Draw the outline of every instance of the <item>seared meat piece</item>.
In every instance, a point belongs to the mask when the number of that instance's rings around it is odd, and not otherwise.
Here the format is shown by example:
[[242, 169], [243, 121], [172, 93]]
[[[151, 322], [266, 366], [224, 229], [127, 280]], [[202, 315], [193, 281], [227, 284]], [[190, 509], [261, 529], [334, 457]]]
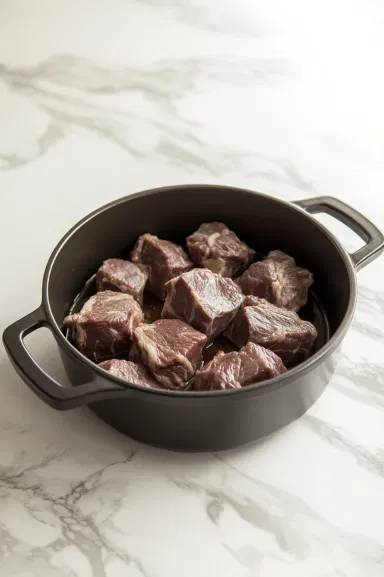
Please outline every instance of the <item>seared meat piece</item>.
[[243, 305], [235, 319], [228, 328], [224, 334], [234, 345], [240, 348], [250, 341], [271, 350], [280, 357], [286, 366], [291, 366], [303, 361], [311, 354], [318, 332], [312, 323], [301, 320], [297, 313], [274, 305], [259, 297], [247, 296], [244, 301]]
[[209, 342], [222, 332], [234, 318], [242, 302], [244, 297], [236, 283], [230, 279], [216, 274], [207, 269], [200, 269], [196, 268], [177, 277], [168, 282], [166, 286], [167, 294], [162, 313], [162, 318], [178, 318], [184, 321], [199, 331], [206, 334]]
[[273, 251], [268, 254], [264, 261], [253, 263], [243, 274], [238, 281], [238, 283], [244, 294], [257, 296], [263, 298], [276, 305], [291, 310], [297, 311], [306, 304], [308, 296], [308, 290], [313, 282], [312, 274], [308, 270], [296, 266], [295, 260], [291, 257], [280, 251]]
[[91, 297], [83, 306], [80, 312], [66, 317], [63, 325], [72, 329], [72, 337], [80, 351], [92, 360], [100, 360], [109, 356], [113, 356], [128, 350], [133, 331], [143, 320], [143, 314], [141, 308], [131, 295], [110, 291], [102, 291]]
[[179, 320], [159, 320], [149, 325], [143, 324], [134, 330], [134, 340], [140, 352], [141, 359], [160, 383], [169, 388], [182, 389], [186, 387], [188, 382], [193, 376], [196, 370], [202, 364], [202, 350], [207, 341], [206, 336]]
[[143, 365], [126, 360], [116, 359], [112, 359], [101, 362], [99, 366], [113, 375], [126, 380], [132, 383], [153, 388], [163, 388]]
[[275, 377], [286, 372], [286, 368], [280, 358], [271, 351], [260, 346], [250, 342], [238, 352], [231, 352], [226, 354], [222, 352], [218, 352], [214, 358], [207, 364], [196, 372], [194, 388], [199, 391], [212, 390], [222, 390], [226, 389], [239, 388], [268, 379]]
[[183, 249], [179, 246], [169, 241], [160, 239], [156, 236], [147, 233], [139, 237], [131, 254], [131, 258], [134, 263], [138, 263], [144, 266], [148, 274], [147, 289], [161, 299], [165, 299], [165, 284], [174, 277], [193, 268], [193, 263]]
[[225, 224], [218, 222], [204, 223], [200, 225], [199, 229], [187, 238], [187, 243], [188, 249], [195, 263], [202, 267], [207, 268], [216, 273], [226, 277], [232, 277], [244, 270], [251, 263], [254, 256], [254, 251], [238, 238], [236, 234], [228, 228]]
[[129, 294], [142, 305], [143, 292], [148, 276], [143, 269], [129, 261], [113, 258], [105, 261], [102, 266], [98, 269], [96, 276], [97, 291], [110, 290]]

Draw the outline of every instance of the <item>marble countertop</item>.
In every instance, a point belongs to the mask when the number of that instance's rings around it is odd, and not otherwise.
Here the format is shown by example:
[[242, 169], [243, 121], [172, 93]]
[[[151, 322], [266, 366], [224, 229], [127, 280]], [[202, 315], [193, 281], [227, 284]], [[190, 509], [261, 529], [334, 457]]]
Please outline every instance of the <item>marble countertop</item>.
[[[288, 200], [327, 194], [336, 196], [357, 208], [384, 230], [384, 131], [382, 70], [384, 7], [378, 0], [327, 0], [321, 1], [245, 0], [136, 0], [52, 1], [2, 0], [0, 10], [0, 240], [2, 268], [0, 330], [39, 305], [42, 273], [51, 250], [70, 226], [94, 208], [128, 193], [154, 186], [196, 182], [232, 184], [266, 192]], [[384, 321], [383, 260], [379, 259], [359, 273], [359, 298], [353, 324], [344, 342], [340, 364], [326, 392], [305, 416], [278, 433], [240, 449], [218, 454], [188, 455], [156, 450], [123, 437], [84, 409], [58, 413], [46, 406], [23, 384], [0, 349], [0, 577], [382, 577], [384, 570]], [[50, 374], [65, 380], [57, 351], [48, 330], [37, 331], [28, 341], [33, 354]], [[356, 237], [330, 220], [326, 221], [350, 251], [360, 244]]]

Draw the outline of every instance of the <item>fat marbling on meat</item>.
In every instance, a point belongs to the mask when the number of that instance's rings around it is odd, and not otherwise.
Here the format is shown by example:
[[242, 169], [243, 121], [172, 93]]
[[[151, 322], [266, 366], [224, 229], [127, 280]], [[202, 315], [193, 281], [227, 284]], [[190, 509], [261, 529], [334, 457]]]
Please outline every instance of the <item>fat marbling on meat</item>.
[[152, 388], [163, 388], [142, 364], [137, 363], [121, 359], [112, 359], [101, 362], [99, 366], [111, 374], [126, 380], [132, 383]]
[[234, 281], [214, 273], [208, 269], [200, 269], [196, 268], [169, 281], [166, 286], [167, 293], [162, 314], [162, 318], [177, 318], [183, 320], [197, 330], [207, 335], [209, 342], [221, 333], [235, 317], [244, 297], [238, 286]]
[[187, 243], [188, 249], [194, 261], [198, 266], [209, 269], [213, 272], [226, 277], [232, 277], [238, 274], [248, 266], [252, 262], [255, 252], [239, 239], [235, 233], [228, 228], [225, 224], [218, 222], [202, 223], [196, 232], [187, 237]]
[[150, 291], [161, 299], [165, 299], [165, 284], [172, 278], [193, 268], [193, 264], [191, 260], [184, 250], [179, 246], [167, 240], [163, 240], [152, 234], [147, 233], [139, 237], [131, 254], [131, 258], [134, 263], [143, 265], [148, 274], [147, 287]]
[[112, 258], [105, 261], [96, 273], [96, 283], [98, 291], [110, 290], [129, 294], [142, 305], [143, 293], [148, 276], [145, 270], [141, 267], [129, 261], [115, 258]]
[[243, 274], [237, 282], [245, 295], [254, 295], [265, 299], [274, 304], [297, 312], [302, 307], [306, 304], [308, 297], [308, 290], [313, 282], [312, 274], [307, 270], [301, 267], [297, 267], [294, 259], [285, 253], [276, 250], [269, 253], [263, 261], [252, 264]]
[[110, 291], [102, 291], [91, 297], [83, 306], [80, 312], [67, 316], [64, 320], [64, 326], [71, 329], [72, 337], [80, 351], [92, 360], [101, 360], [107, 357], [114, 356], [128, 350], [134, 329], [143, 321], [143, 313], [140, 306], [131, 295]]
[[207, 340], [206, 336], [180, 320], [172, 319], [162, 319], [150, 324], [144, 324], [135, 329], [133, 337], [136, 347], [136, 359], [138, 350], [142, 363], [147, 367], [159, 382], [168, 388], [179, 389], [184, 389], [202, 362], [202, 352]]
[[194, 384], [195, 390], [202, 391], [217, 390], [236, 389], [281, 375], [287, 371], [281, 359], [271, 351], [260, 346], [250, 342], [239, 351], [225, 353], [219, 351], [212, 360], [196, 372]]
[[236, 347], [240, 348], [248, 342], [252, 342], [271, 350], [280, 357], [286, 366], [292, 366], [306, 359], [311, 354], [317, 335], [317, 330], [313, 324], [300, 318], [296, 312], [274, 305], [262, 298], [251, 296], [247, 296], [238, 314], [224, 334]]

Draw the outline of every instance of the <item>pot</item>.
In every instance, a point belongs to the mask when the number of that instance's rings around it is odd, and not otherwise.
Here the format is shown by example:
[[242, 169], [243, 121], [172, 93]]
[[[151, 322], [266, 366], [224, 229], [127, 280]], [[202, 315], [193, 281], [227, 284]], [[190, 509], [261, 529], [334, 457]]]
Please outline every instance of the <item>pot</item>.
[[[357, 295], [356, 271], [380, 255], [384, 248], [383, 234], [361, 214], [335, 198], [324, 197], [289, 203], [252, 191], [223, 186], [188, 185], [153, 189], [120, 199], [97, 210], [75, 225], [58, 244], [50, 258], [44, 274], [41, 306], [6, 329], [3, 336], [4, 344], [14, 367], [29, 387], [45, 402], [56, 409], [63, 410], [86, 405], [103, 420], [124, 434], [145, 443], [169, 449], [187, 451], [216, 451], [238, 446], [275, 431], [301, 416], [323, 392], [335, 369], [339, 348], [353, 317]], [[278, 378], [235, 390], [200, 392], [186, 392], [150, 389], [135, 385], [111, 375], [97, 366], [80, 353], [67, 339], [61, 324], [78, 293], [104, 260], [110, 257], [125, 256], [140, 234], [148, 232], [180, 243], [204, 221], [223, 221], [253, 248], [264, 253], [277, 248], [295, 257], [299, 265], [309, 269], [314, 275], [313, 298], [322, 321], [323, 341], [313, 356]], [[56, 339], [64, 365], [72, 386], [63, 387], [40, 368], [25, 348], [24, 337], [41, 327], [48, 327]], [[322, 212], [328, 213], [349, 227], [364, 240], [365, 245], [353, 254], [348, 254], [336, 238], [310, 214]]]

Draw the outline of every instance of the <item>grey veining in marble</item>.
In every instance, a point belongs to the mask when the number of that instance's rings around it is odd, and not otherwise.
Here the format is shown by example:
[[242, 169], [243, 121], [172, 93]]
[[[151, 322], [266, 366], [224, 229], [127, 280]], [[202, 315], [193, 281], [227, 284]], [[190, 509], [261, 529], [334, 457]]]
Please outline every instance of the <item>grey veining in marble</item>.
[[[260, 190], [288, 200], [325, 194], [336, 196], [360, 210], [384, 230], [384, 131], [382, 70], [384, 5], [376, 0], [345, 0], [316, 2], [272, 0], [227, 2], [195, 0], [97, 0], [90, 2], [4, 0], [0, 6], [0, 238], [2, 265], [0, 329], [39, 305], [41, 276], [52, 248], [71, 225], [93, 209], [121, 195], [158, 185], [198, 182], [229, 184]], [[184, 455], [155, 450], [123, 437], [83, 409], [57, 414], [28, 391], [0, 349], [0, 577], [370, 577], [384, 575], [384, 321], [383, 260], [378, 260], [359, 273], [359, 295], [354, 321], [344, 341], [337, 371], [325, 393], [306, 415], [280, 432], [240, 449], [212, 455]], [[53, 340], [45, 329], [27, 339], [33, 355], [56, 378], [65, 379]], [[351, 252], [359, 246], [354, 234], [329, 220], [325, 221]]]

